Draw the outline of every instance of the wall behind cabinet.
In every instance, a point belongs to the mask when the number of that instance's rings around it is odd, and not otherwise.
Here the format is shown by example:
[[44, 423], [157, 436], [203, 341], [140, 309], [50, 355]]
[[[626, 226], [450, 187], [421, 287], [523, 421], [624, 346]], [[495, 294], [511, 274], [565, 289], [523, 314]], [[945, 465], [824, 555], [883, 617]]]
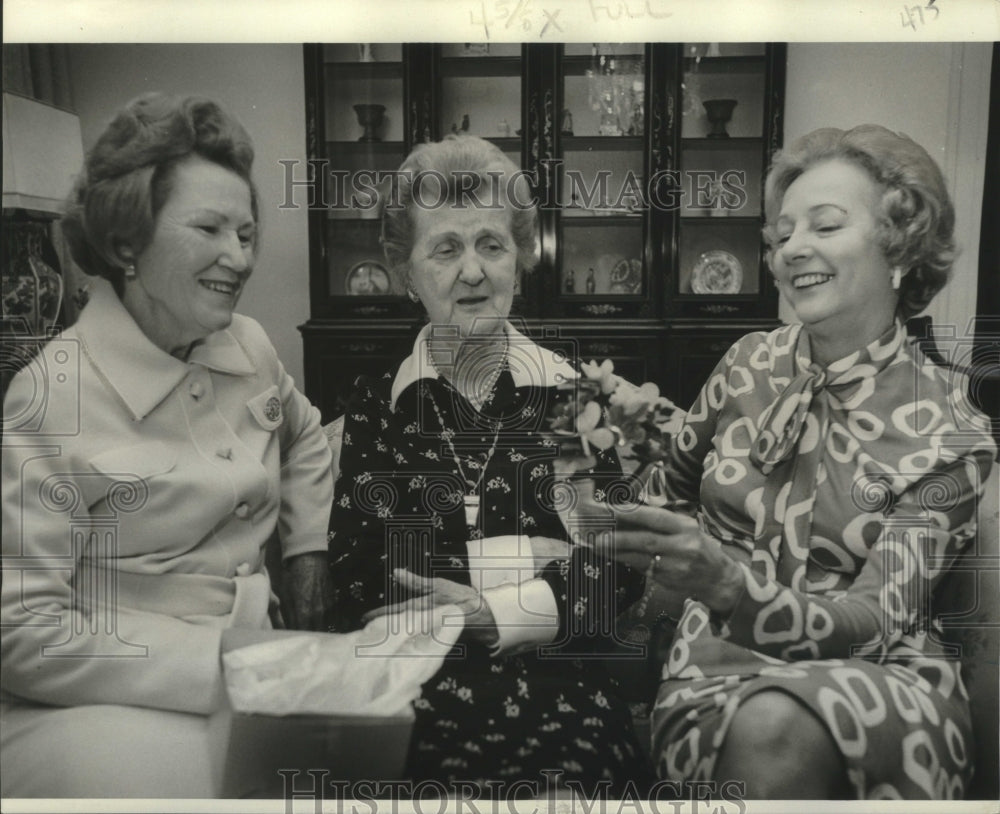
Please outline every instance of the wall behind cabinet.
[[[956, 324], [961, 332], [976, 311], [979, 239], [986, 149], [990, 67], [992, 43], [789, 43], [785, 111], [785, 144], [820, 126], [847, 128], [863, 123], [877, 123], [908, 135], [924, 147], [941, 166], [956, 207], [956, 237], [962, 252], [954, 268], [954, 277], [927, 310], [937, 324]], [[788, 319], [788, 308], [781, 308], [782, 317]]]

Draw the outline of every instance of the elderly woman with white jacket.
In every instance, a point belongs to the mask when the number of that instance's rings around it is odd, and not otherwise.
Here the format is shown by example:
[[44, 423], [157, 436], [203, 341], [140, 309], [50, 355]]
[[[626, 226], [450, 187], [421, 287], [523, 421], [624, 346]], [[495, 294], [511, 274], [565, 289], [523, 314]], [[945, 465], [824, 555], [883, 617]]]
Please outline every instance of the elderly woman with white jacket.
[[332, 498], [331, 456], [317, 411], [295, 387], [260, 325], [233, 312], [252, 271], [257, 249], [257, 199], [250, 175], [254, 147], [240, 124], [209, 100], [149, 94], [123, 108], [96, 142], [72, 196], [63, 226], [75, 258], [85, 272], [103, 277], [75, 325], [50, 342], [13, 381], [4, 403], [3, 485], [2, 684], [0, 751], [5, 797], [210, 796], [212, 791], [207, 717], [223, 700], [219, 645], [225, 629], [270, 628], [274, 610], [264, 559], [264, 545], [277, 528], [287, 568], [299, 578], [290, 612], [300, 626], [319, 627], [325, 592], [326, 525]]

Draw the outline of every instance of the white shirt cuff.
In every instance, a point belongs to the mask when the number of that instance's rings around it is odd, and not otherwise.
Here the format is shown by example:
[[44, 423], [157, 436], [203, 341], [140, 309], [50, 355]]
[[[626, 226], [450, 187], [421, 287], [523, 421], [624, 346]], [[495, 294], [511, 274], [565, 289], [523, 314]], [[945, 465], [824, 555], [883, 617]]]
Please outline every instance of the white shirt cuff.
[[527, 649], [554, 641], [558, 633], [558, 607], [549, 583], [541, 579], [531, 579], [518, 585], [506, 583], [483, 591], [482, 595], [494, 618], [499, 639], [492, 651], [493, 656]]
[[471, 585], [480, 592], [506, 584], [516, 585], [534, 577], [534, 559], [530, 538], [526, 535], [503, 535], [467, 541], [467, 547]]

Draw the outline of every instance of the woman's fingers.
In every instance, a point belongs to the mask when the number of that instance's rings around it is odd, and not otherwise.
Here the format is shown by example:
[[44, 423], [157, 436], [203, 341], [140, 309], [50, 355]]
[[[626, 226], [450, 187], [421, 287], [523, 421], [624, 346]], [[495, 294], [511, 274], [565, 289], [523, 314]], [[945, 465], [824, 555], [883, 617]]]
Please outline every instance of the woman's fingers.
[[445, 578], [427, 578], [404, 569], [394, 569], [393, 574], [399, 584], [413, 593], [423, 595], [411, 601], [423, 600], [426, 606], [427, 600], [432, 600], [433, 605], [439, 605], [457, 603], [477, 595], [477, 591], [472, 587]]
[[572, 552], [573, 544], [567, 541], [558, 539], [539, 536], [533, 536], [529, 538], [533, 555], [537, 558], [568, 558]]
[[410, 591], [415, 593], [422, 594], [430, 593], [435, 590], [435, 579], [425, 577], [415, 574], [409, 570], [397, 568], [393, 570], [393, 575], [399, 584]]
[[632, 551], [621, 550], [614, 552], [614, 557], [617, 561], [627, 565], [639, 572], [647, 572], [654, 555]]
[[664, 534], [677, 534], [698, 529], [698, 521], [691, 517], [662, 508], [638, 504], [617, 505], [609, 504], [609, 508], [614, 512], [614, 516], [617, 523], [616, 536], [620, 533], [619, 529], [639, 528], [646, 529]]
[[665, 535], [646, 530], [626, 530], [616, 529], [611, 535], [607, 535], [608, 543], [604, 552], [621, 559], [620, 554], [641, 554], [649, 557], [657, 555], [664, 556], [670, 556], [675, 547], [669, 535]]
[[362, 622], [366, 624], [379, 617], [389, 615], [412, 613], [419, 615], [424, 614], [433, 609], [435, 604], [431, 595], [423, 595], [395, 605], [382, 606], [366, 612], [362, 617]]
[[367, 624], [374, 619], [387, 615], [402, 612], [403, 605], [388, 605], [379, 607], [369, 611], [362, 615], [361, 619], [363, 624]]
[[572, 475], [581, 472], [586, 472], [591, 470], [596, 466], [597, 462], [596, 458], [592, 455], [585, 455], [581, 454], [573, 457], [559, 457], [554, 459], [552, 465], [554, 474], [563, 477]]

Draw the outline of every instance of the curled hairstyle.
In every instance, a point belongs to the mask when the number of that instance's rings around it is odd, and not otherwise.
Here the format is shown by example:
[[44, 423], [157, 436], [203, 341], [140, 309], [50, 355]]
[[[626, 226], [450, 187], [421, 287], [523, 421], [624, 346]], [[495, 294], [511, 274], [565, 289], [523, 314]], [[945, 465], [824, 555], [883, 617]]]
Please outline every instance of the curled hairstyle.
[[200, 97], [176, 97], [154, 91], [132, 100], [116, 114], [88, 154], [69, 198], [62, 226], [74, 259], [85, 273], [106, 278], [121, 292], [123, 261], [119, 250], [124, 244], [137, 254], [147, 247], [152, 237], [156, 216], [170, 195], [175, 166], [193, 154], [232, 171], [249, 184], [253, 218], [258, 219], [258, 198], [251, 176], [254, 150], [251, 139], [241, 124], [214, 102]]
[[821, 128], [803, 136], [788, 148], [777, 153], [770, 169], [765, 186], [766, 237], [769, 247], [767, 258], [770, 265], [777, 247], [774, 228], [785, 192], [798, 177], [815, 165], [833, 159], [845, 159], [864, 169], [883, 191], [876, 215], [879, 224], [877, 238], [889, 266], [899, 266], [905, 273], [901, 281], [897, 312], [904, 320], [921, 312], [947, 282], [957, 253], [953, 234], [955, 221], [954, 209], [939, 167], [924, 149], [910, 138], [877, 125], [865, 124], [846, 131], [834, 128]]
[[535, 266], [537, 211], [525, 173], [494, 144], [475, 136], [450, 134], [439, 142], [420, 144], [413, 150], [393, 176], [391, 189], [383, 190], [381, 206], [381, 239], [395, 287], [404, 288], [409, 274], [409, 260], [416, 239], [414, 209], [419, 206], [434, 208], [453, 206], [464, 208], [483, 206], [487, 208], [506, 207], [511, 213], [511, 231], [517, 251], [517, 261], [519, 270], [529, 270]]

